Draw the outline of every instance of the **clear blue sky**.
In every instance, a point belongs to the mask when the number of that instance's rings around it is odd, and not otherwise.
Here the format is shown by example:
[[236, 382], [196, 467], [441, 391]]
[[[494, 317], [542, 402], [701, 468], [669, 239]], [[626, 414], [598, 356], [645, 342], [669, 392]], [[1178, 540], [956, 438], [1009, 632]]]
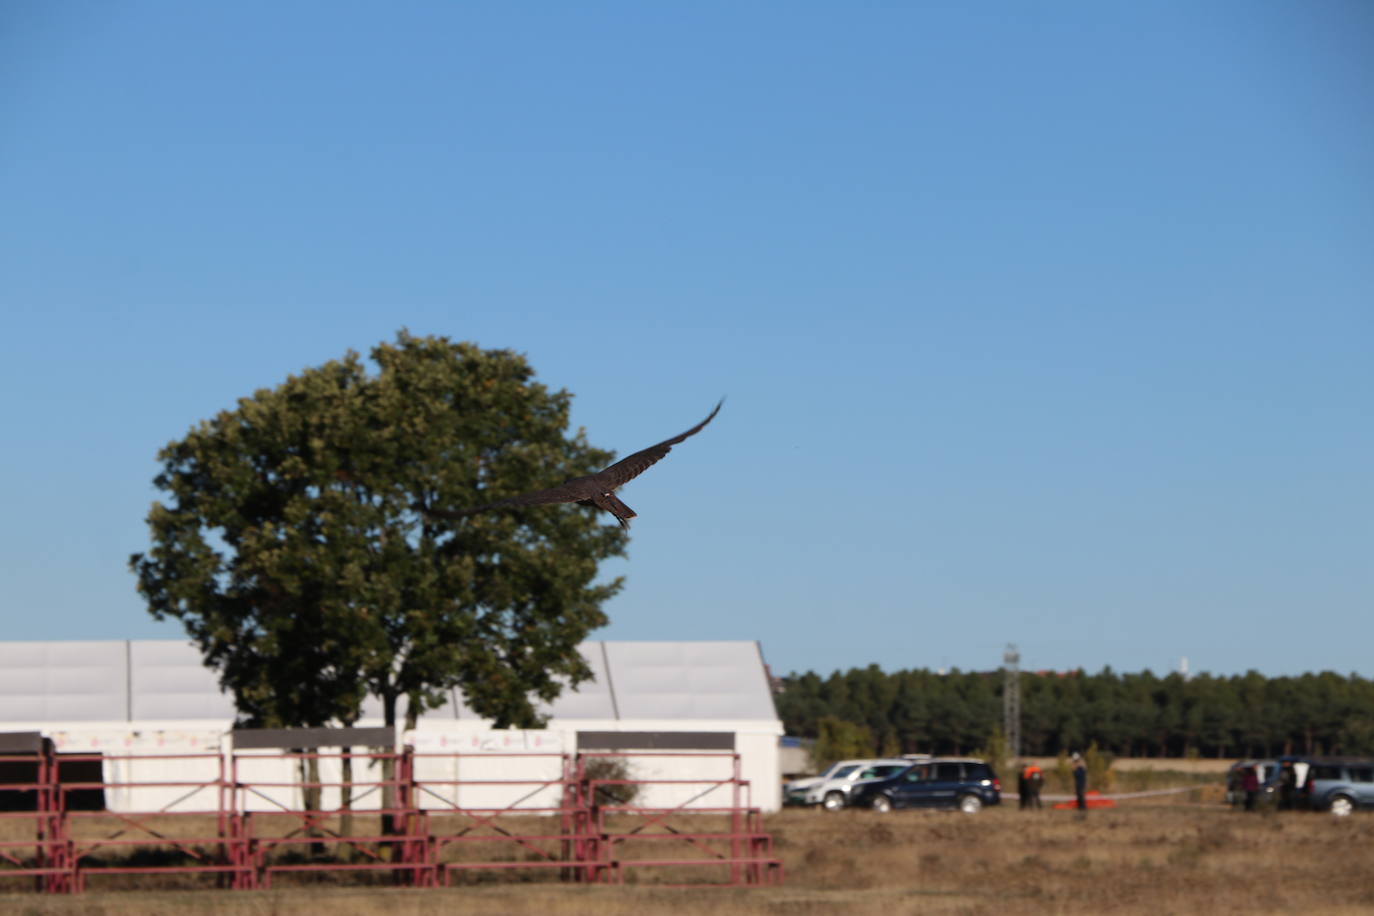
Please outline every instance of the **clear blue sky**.
[[1027, 667], [1169, 671], [1185, 655], [1196, 672], [1374, 671], [1374, 4], [1364, 2], [782, 3], [7, 2], [0, 6], [0, 288], [4, 442], [0, 577], [5, 639], [178, 637], [146, 614], [125, 561], [144, 547], [157, 449], [245, 394], [407, 329], [526, 352], [543, 382], [575, 393], [574, 423], [622, 455], [685, 429], [728, 394], [716, 423], [622, 493], [638, 511], [629, 558], [605, 567], [628, 578], [601, 639], [759, 639], [776, 672], [858, 666], [994, 668], [1015, 641]]

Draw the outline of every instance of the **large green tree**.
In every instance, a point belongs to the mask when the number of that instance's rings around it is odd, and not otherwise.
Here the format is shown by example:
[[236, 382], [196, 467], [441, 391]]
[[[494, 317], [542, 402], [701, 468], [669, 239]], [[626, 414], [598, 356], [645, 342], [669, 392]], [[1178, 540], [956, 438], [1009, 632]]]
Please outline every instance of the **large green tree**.
[[614, 456], [567, 432], [570, 395], [534, 382], [532, 369], [518, 353], [403, 333], [371, 350], [372, 366], [355, 353], [290, 377], [276, 388], [260, 390], [162, 449], [155, 485], [168, 496], [149, 513], [152, 547], [129, 561], [153, 616], [178, 618], [235, 699], [242, 724], [297, 727], [353, 723], [367, 691], [381, 698], [387, 725], [397, 724], [401, 701], [406, 726], [458, 686], [473, 709], [502, 727], [538, 724], [533, 698], [547, 701], [591, 675], [576, 646], [606, 620], [600, 606], [620, 588], [620, 580], [597, 583], [599, 561], [623, 552], [627, 537], [618, 526], [601, 524], [593, 510], [561, 507], [492, 512], [441, 524], [415, 511], [418, 504], [462, 509], [604, 467]]

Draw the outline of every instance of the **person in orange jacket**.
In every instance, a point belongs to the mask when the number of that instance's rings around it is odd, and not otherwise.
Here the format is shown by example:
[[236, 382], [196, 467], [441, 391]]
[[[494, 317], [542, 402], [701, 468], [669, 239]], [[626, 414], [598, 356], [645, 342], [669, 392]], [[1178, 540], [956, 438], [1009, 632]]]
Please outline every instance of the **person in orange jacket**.
[[1043, 782], [1043, 772], [1041, 768], [1033, 763], [1027, 763], [1022, 769], [1019, 775], [1018, 784], [1020, 808], [1024, 810], [1030, 808], [1041, 809], [1040, 793]]

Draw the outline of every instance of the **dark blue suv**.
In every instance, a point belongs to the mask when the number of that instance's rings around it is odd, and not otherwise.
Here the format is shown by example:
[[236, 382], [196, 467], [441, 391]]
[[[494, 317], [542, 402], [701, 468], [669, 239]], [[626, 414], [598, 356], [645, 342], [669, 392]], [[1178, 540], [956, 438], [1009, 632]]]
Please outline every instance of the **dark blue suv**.
[[985, 805], [1000, 804], [1000, 781], [987, 761], [962, 758], [935, 758], [919, 762], [888, 778], [860, 781], [850, 791], [850, 806], [867, 807], [880, 812], [907, 807], [933, 807], [956, 808], [966, 813], [976, 813]]

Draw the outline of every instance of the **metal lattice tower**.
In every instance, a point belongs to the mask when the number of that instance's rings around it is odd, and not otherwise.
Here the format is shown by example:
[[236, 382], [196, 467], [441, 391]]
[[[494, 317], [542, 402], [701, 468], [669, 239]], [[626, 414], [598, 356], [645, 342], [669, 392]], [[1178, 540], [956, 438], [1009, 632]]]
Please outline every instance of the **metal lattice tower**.
[[1012, 759], [1019, 758], [1021, 751], [1021, 712], [1019, 666], [1020, 656], [1015, 644], [1009, 644], [1004, 654], [1004, 689], [1003, 693], [1004, 733], [1008, 754]]

